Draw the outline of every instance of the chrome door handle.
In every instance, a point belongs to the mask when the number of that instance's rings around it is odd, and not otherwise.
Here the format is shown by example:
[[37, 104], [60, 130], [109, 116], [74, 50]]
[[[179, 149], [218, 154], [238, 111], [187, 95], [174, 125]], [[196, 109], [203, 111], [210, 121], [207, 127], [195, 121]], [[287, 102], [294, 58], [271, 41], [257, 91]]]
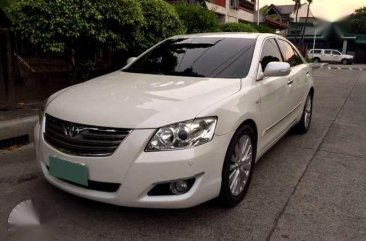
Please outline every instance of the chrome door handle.
[[288, 86], [292, 85], [294, 81], [290, 79], [287, 83]]

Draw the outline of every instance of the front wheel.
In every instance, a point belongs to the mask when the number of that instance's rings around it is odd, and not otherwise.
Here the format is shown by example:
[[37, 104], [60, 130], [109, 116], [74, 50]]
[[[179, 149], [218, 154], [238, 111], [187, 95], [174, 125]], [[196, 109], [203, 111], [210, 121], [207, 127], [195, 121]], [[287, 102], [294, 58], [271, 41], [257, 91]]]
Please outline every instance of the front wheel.
[[234, 206], [242, 201], [248, 189], [252, 174], [255, 160], [256, 149], [255, 134], [254, 130], [249, 125], [241, 126], [234, 135], [230, 143], [224, 162], [222, 174], [222, 181], [220, 195], [220, 200], [227, 206]]
[[350, 64], [349, 63], [349, 61], [347, 59], [343, 59], [341, 63], [344, 65]]
[[309, 95], [307, 97], [306, 102], [304, 107], [302, 116], [300, 121], [295, 127], [296, 132], [303, 134], [307, 132], [309, 130], [311, 122], [312, 117], [313, 101], [313, 96], [310, 92]]

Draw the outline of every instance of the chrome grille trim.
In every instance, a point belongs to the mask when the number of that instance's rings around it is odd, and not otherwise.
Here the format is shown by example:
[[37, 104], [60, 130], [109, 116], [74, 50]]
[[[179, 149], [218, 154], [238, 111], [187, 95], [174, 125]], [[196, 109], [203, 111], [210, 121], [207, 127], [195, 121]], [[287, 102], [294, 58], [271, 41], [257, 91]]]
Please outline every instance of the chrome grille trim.
[[44, 138], [49, 145], [60, 151], [71, 155], [80, 156], [109, 156], [113, 154], [120, 144], [132, 131], [132, 129], [119, 128], [103, 127], [94, 126], [75, 123], [59, 119], [47, 114], [46, 114]]

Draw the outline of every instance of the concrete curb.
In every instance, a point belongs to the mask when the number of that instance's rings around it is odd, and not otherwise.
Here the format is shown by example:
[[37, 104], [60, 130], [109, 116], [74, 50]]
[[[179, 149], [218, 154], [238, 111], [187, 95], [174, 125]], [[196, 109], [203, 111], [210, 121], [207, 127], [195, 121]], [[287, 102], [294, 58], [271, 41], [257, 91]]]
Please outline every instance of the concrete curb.
[[33, 129], [35, 125], [38, 120], [38, 116], [37, 115], [33, 115], [27, 117], [9, 120], [4, 121], [0, 121], [0, 140], [3, 140], [20, 136], [25, 135], [29, 135], [30, 141], [31, 142], [33, 142], [34, 138]]

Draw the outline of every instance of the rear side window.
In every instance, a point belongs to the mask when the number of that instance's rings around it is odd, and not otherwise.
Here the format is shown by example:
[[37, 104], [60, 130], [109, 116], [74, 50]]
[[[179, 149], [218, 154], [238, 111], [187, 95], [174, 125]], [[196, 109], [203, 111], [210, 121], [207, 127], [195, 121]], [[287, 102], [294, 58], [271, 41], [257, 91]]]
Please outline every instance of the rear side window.
[[325, 49], [324, 54], [326, 54], [330, 55], [331, 53], [331, 51], [330, 50], [326, 50]]
[[314, 54], [321, 54], [321, 50], [314, 50]]
[[283, 60], [279, 49], [277, 44], [274, 39], [269, 39], [267, 40], [266, 40], [263, 46], [261, 57], [261, 62], [262, 70], [264, 71], [269, 62], [282, 62]]
[[279, 45], [283, 55], [284, 59], [285, 62], [289, 63], [291, 67], [303, 64], [303, 61], [296, 51], [293, 48], [290, 44], [282, 40], [278, 40]]

